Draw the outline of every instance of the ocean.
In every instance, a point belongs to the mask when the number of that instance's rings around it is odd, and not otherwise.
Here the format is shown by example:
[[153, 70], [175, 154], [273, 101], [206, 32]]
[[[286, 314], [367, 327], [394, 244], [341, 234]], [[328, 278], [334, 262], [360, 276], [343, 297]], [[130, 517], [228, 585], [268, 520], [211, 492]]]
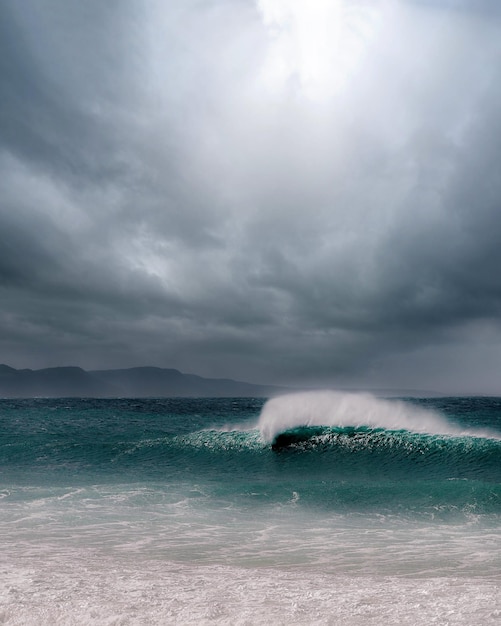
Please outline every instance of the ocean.
[[399, 625], [486, 625], [501, 624], [501, 398], [379, 399], [370, 395], [329, 392], [308, 392], [269, 399], [0, 399], [0, 625], [266, 624]]

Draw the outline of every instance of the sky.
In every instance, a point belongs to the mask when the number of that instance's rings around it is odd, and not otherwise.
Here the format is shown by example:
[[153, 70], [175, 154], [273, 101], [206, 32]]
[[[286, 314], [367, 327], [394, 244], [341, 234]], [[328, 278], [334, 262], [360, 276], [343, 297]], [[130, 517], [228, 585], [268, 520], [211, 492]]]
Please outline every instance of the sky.
[[3, 0], [0, 4], [0, 361], [17, 368], [77, 365], [90, 370], [151, 365], [212, 377], [229, 377], [256, 383], [374, 389], [406, 389], [501, 395], [501, 4], [496, 0], [113, 0]]

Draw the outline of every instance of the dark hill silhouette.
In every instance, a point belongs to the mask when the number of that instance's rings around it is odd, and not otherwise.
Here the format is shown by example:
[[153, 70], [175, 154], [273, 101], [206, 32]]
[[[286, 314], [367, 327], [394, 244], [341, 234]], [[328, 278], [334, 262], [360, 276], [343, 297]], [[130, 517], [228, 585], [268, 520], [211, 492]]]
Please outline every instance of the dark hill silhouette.
[[140, 367], [125, 369], [86, 371], [79, 367], [59, 367], [36, 370], [28, 369], [17, 370], [6, 365], [0, 365], [0, 397], [8, 398], [21, 397], [182, 397], [268, 397], [282, 391], [277, 387], [258, 385], [227, 379], [211, 379], [189, 374], [185, 374], [175, 369], [168, 369], [153, 367]]

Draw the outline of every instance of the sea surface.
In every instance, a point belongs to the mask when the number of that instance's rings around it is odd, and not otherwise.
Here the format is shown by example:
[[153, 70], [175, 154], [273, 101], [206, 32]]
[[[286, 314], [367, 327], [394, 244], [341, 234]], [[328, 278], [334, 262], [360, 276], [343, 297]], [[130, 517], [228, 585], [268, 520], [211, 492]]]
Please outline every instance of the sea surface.
[[235, 624], [430, 625], [498, 625], [501, 621], [501, 398], [451, 398], [384, 400], [367, 395], [312, 391], [266, 400], [258, 399], [60, 399], [0, 400], [0, 624], [21, 625]]

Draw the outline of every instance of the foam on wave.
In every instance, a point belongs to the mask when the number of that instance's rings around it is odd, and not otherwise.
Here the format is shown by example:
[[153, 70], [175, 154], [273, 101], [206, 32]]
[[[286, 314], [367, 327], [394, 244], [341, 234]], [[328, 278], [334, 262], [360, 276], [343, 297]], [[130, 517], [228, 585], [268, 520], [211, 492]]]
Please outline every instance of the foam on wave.
[[262, 409], [258, 423], [258, 427], [264, 440], [271, 443], [279, 433], [303, 426], [358, 427], [383, 428], [389, 430], [406, 430], [419, 433], [454, 435], [464, 435], [490, 437], [495, 435], [482, 431], [467, 431], [450, 421], [440, 413], [431, 409], [423, 408], [401, 400], [387, 400], [378, 398], [368, 393], [350, 393], [330, 391], [310, 391], [290, 394], [273, 398], [267, 401]]

